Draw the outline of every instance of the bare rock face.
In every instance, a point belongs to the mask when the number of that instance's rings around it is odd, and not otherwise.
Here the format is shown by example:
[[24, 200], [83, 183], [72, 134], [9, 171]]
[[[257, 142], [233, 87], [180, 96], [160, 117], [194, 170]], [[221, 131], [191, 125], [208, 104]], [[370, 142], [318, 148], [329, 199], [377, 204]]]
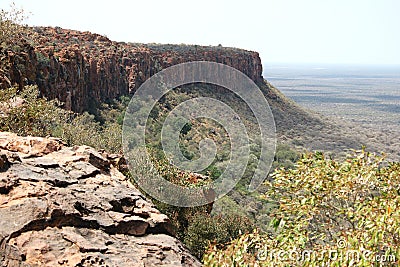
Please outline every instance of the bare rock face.
[[98, 34], [48, 27], [35, 27], [32, 31], [31, 38], [35, 42], [25, 43], [19, 49], [24, 52], [2, 51], [4, 60], [8, 62], [9, 68], [5, 71], [6, 75], [0, 75], [0, 87], [7, 87], [16, 83], [20, 88], [27, 84], [37, 84], [42, 94], [46, 97], [52, 99], [56, 98], [65, 103], [65, 108], [80, 112], [86, 110], [95, 103], [99, 103], [116, 98], [122, 95], [132, 94], [143, 82], [162, 69], [181, 63], [193, 61], [208, 61], [222, 63], [237, 69], [244, 73], [256, 83], [263, 83], [261, 61], [258, 53], [241, 49], [218, 46], [180, 45], [158, 45], [115, 42]]
[[170, 223], [166, 215], [160, 213], [113, 165], [114, 157], [105, 153], [100, 153], [87, 146], [67, 147], [59, 140], [53, 138], [21, 137], [11, 133], [0, 132], [0, 266], [155, 266], [202, 266], [173, 235]]

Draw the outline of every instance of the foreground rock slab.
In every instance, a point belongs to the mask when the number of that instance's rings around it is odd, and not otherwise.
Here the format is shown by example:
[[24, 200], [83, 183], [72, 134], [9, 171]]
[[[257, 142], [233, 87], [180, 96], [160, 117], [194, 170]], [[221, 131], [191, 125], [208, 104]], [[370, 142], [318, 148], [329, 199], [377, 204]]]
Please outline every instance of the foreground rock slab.
[[157, 210], [114, 166], [115, 156], [99, 152], [87, 146], [67, 147], [59, 140], [51, 138], [27, 137], [20, 137], [12, 133], [0, 132], [0, 266], [183, 266], [201, 266], [197, 259], [191, 255], [181, 242], [174, 237], [168, 217]]

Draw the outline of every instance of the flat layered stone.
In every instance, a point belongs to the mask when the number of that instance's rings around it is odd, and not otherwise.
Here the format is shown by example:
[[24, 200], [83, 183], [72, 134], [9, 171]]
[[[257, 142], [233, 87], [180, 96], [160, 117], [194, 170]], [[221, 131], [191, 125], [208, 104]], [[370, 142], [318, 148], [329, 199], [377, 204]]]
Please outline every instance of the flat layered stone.
[[[172, 226], [167, 216], [159, 212], [151, 202], [143, 196], [111, 162], [115, 155], [110, 157], [104, 152], [98, 152], [87, 146], [68, 148], [54, 139], [21, 137], [8, 133], [0, 133], [0, 165], [1, 169], [0, 178], [0, 267], [19, 266], [177, 266], [202, 266], [173, 235]], [[61, 147], [48, 146], [54, 142]]]

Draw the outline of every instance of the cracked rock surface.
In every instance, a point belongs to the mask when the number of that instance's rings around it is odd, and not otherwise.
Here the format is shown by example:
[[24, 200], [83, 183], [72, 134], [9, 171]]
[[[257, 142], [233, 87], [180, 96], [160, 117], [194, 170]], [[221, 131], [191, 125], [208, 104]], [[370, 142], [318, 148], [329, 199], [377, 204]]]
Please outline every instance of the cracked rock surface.
[[99, 152], [87, 146], [67, 147], [59, 140], [51, 138], [27, 137], [20, 137], [12, 133], [0, 132], [0, 266], [183, 266], [201, 266], [197, 259], [191, 255], [181, 242], [174, 237], [168, 217], [157, 210], [113, 165], [114, 156]]

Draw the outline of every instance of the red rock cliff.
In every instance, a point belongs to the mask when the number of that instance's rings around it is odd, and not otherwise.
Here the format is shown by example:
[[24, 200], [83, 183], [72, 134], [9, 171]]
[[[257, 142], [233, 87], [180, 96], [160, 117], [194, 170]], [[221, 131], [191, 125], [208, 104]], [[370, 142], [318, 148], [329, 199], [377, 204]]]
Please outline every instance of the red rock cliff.
[[134, 92], [144, 81], [162, 69], [180, 63], [199, 60], [223, 63], [240, 70], [257, 83], [262, 82], [262, 66], [258, 53], [239, 49], [207, 46], [187, 45], [151, 45], [116, 42], [111, 41], [106, 37], [96, 34], [58, 28], [42, 27], [33, 28], [32, 38], [33, 44], [27, 43], [20, 48], [21, 52], [2, 51], [10, 65], [3, 77], [2, 83], [3, 87], [16, 83], [21, 87], [27, 84], [37, 84], [42, 94], [50, 99], [57, 98], [66, 104], [66, 108], [80, 112], [86, 110], [93, 104], [105, 101]]

